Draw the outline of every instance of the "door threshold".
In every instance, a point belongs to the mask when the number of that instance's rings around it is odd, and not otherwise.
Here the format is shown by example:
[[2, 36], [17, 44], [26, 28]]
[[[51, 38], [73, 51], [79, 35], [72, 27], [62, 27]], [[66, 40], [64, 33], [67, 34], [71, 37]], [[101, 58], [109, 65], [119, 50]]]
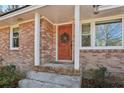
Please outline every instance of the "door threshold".
[[70, 60], [57, 60], [57, 62], [68, 63], [72, 63], [74, 61]]

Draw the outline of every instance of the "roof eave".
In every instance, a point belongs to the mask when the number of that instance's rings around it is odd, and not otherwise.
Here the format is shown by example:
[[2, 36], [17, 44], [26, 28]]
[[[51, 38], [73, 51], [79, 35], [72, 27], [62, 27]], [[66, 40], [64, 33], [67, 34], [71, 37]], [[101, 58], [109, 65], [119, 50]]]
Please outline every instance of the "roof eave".
[[7, 12], [0, 15], [0, 17], [14, 12], [19, 10], [30, 6], [31, 5], [25, 5], [25, 6], [12, 10]]
[[5, 19], [13, 17], [18, 15], [21, 14], [34, 10], [45, 6], [47, 5], [33, 5], [31, 6], [29, 5], [22, 8], [20, 8], [16, 10], [14, 10], [6, 14], [4, 14], [1, 16], [0, 17], [0, 21], [4, 20]]

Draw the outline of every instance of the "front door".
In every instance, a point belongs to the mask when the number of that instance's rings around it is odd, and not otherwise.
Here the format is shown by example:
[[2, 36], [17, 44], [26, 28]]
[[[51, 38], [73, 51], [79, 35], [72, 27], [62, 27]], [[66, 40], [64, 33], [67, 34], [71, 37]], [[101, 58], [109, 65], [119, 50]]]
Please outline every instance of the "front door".
[[60, 25], [58, 28], [58, 60], [72, 60], [72, 24], [68, 24], [64, 25]]

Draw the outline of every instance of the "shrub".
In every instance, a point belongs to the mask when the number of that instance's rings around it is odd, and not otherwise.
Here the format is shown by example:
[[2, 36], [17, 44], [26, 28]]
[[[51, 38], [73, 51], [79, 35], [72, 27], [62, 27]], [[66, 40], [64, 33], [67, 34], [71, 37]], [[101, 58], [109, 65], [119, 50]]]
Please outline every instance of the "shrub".
[[90, 75], [89, 76], [93, 78], [88, 78], [90, 77], [86, 78], [84, 77], [86, 76], [83, 76], [82, 81], [82, 87], [86, 87], [99, 88], [104, 88], [119, 87], [124, 87], [124, 85], [118, 82], [113, 81], [112, 78], [111, 76], [110, 78], [110, 72], [108, 72], [107, 68], [102, 66], [98, 66], [100, 67], [97, 69], [90, 69], [90, 70], [85, 72], [87, 75], [89, 72]]
[[94, 69], [94, 77], [93, 78], [95, 79], [103, 82], [105, 79], [106, 78], [110, 76], [110, 72], [108, 72], [107, 68], [103, 66], [99, 66], [99, 68], [98, 69]]
[[0, 69], [0, 87], [7, 87], [5, 88], [12, 87], [17, 87], [18, 79], [19, 81], [22, 77], [20, 73], [21, 72], [16, 71], [16, 66], [14, 65], [7, 65], [9, 66], [5, 66]]

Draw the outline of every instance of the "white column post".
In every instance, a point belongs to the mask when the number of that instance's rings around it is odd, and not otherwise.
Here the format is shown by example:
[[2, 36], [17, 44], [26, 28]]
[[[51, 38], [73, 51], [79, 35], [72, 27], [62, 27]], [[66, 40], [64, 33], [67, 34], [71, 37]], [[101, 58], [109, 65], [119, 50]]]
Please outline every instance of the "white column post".
[[34, 35], [35, 33], [34, 42], [34, 65], [36, 66], [40, 65], [40, 14], [36, 13], [35, 14], [35, 30]]
[[124, 16], [122, 19], [122, 48], [124, 48]]
[[91, 29], [90, 27], [91, 31], [91, 47], [93, 47], [94, 49], [95, 45], [95, 22], [93, 21], [91, 21]]
[[75, 46], [74, 50], [75, 48], [74, 59], [74, 69], [79, 70], [79, 55], [80, 57], [79, 53], [80, 41], [80, 6], [79, 5], [75, 5]]

